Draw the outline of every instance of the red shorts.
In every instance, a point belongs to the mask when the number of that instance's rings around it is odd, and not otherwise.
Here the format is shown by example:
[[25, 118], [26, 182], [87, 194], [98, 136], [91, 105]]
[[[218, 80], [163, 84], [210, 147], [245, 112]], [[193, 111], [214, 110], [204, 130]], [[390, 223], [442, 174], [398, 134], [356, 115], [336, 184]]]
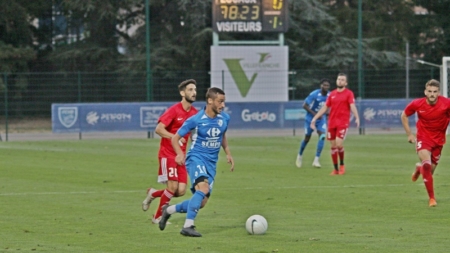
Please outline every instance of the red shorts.
[[417, 139], [416, 144], [416, 152], [418, 152], [421, 150], [428, 150], [431, 154], [431, 163], [436, 165], [438, 164], [440, 159], [441, 153], [443, 147], [442, 145], [438, 145], [433, 142], [424, 140], [421, 140]]
[[346, 133], [347, 135], [348, 128], [344, 127], [336, 127], [334, 128], [328, 128], [327, 131], [327, 140], [335, 140], [336, 138], [345, 139]]
[[159, 157], [159, 163], [158, 182], [161, 183], [165, 183], [169, 180], [173, 181], [177, 181], [180, 183], [187, 183], [187, 173], [185, 165], [178, 165], [175, 161], [174, 159], [162, 157]]

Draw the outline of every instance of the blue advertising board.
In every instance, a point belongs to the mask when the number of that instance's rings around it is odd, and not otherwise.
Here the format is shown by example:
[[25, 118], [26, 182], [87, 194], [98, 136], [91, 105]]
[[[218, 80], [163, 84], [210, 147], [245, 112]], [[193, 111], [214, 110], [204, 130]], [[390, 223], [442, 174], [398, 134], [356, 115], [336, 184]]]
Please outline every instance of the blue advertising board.
[[[153, 131], [161, 114], [176, 102], [146, 102], [144, 103], [84, 103], [62, 104], [52, 104], [52, 129], [54, 133], [81, 132], [118, 131]], [[233, 129], [270, 129], [303, 127], [306, 112], [302, 107], [304, 101], [293, 101], [289, 102], [227, 102], [224, 111], [228, 113], [231, 119], [229, 127]], [[384, 128], [401, 127], [400, 115], [407, 104], [410, 100], [400, 99], [384, 100], [380, 99], [357, 101], [362, 128]], [[204, 106], [204, 102], [195, 102], [196, 109], [200, 109]], [[410, 123], [414, 124], [414, 117], [410, 117]], [[352, 118], [352, 126], [354, 126], [353, 117]]]

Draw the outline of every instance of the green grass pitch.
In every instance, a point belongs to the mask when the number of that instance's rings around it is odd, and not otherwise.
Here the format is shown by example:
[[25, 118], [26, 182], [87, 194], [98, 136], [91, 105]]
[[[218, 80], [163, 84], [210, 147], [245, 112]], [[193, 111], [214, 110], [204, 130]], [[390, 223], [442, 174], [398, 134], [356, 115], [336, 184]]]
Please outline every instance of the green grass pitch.
[[[187, 238], [178, 234], [186, 218], [182, 213], [173, 215], [165, 231], [159, 231], [157, 225], [152, 225], [150, 219], [157, 202], [152, 204], [149, 211], [143, 213], [141, 206], [147, 186], [162, 187], [156, 183], [158, 139], [139, 139], [15, 142], [0, 142], [0, 252], [206, 252], [243, 252], [247, 253], [300, 252], [448, 252], [450, 245], [449, 237], [450, 227], [450, 170], [449, 147], [445, 147], [435, 175], [435, 189], [438, 206], [429, 209], [427, 195], [421, 179], [414, 183], [409, 179], [417, 159], [413, 146], [407, 143], [406, 135], [349, 135], [345, 143], [347, 173], [343, 176], [329, 176], [332, 169], [328, 142], [321, 157], [322, 169], [312, 168], [317, 138], [313, 137], [304, 155], [304, 168], [296, 168], [295, 163], [300, 137], [228, 138], [236, 165], [235, 172], [230, 172], [222, 150], [212, 197], [206, 207], [200, 211], [196, 221], [198, 231], [203, 234], [203, 238]], [[245, 220], [252, 214], [262, 214], [268, 221], [269, 227], [267, 233], [261, 236], [248, 235], [245, 229]], [[192, 196], [188, 191], [184, 197], [172, 199], [173, 204]]]

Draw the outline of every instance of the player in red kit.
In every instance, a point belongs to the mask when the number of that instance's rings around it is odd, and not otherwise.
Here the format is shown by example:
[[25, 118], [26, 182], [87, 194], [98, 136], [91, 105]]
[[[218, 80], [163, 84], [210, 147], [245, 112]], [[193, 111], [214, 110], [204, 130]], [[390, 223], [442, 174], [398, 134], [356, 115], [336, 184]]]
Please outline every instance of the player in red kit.
[[[166, 188], [161, 190], [157, 190], [153, 188], [148, 188], [147, 192], [147, 196], [142, 203], [142, 207], [143, 211], [147, 211], [151, 202], [156, 198], [160, 196], [160, 203], [152, 219], [153, 224], [159, 223], [162, 214], [161, 207], [169, 203], [172, 197], [179, 197], [185, 195], [187, 180], [187, 173], [185, 165], [178, 165], [175, 161], [176, 154], [171, 143], [171, 139], [186, 120], [198, 112], [196, 108], [191, 105], [196, 99], [196, 80], [190, 79], [180, 83], [178, 87], [182, 100], [169, 108], [160, 116], [155, 132], [162, 137], [160, 143], [160, 147], [158, 155], [159, 163], [158, 182], [166, 184]], [[183, 152], [186, 153], [187, 141], [190, 134], [181, 137], [180, 144]]]
[[[440, 95], [440, 85], [439, 81], [432, 79], [427, 82], [425, 86], [425, 97], [414, 100], [407, 105], [401, 116], [401, 120], [406, 133], [408, 137], [408, 142], [415, 143], [417, 153], [421, 163], [416, 165], [416, 169], [412, 176], [412, 181], [416, 181], [421, 173], [429, 198], [429, 206], [433, 207], [437, 205], [434, 194], [433, 177], [434, 170], [438, 164], [443, 146], [446, 140], [446, 132], [449, 121], [450, 105], [450, 100]], [[416, 127], [417, 133], [415, 138], [409, 126], [408, 117], [417, 113], [417, 119]]]
[[[330, 175], [341, 175], [345, 174], [344, 155], [344, 150], [343, 143], [349, 127], [350, 121], [350, 112], [352, 112], [355, 118], [355, 122], [359, 128], [360, 121], [357, 109], [355, 105], [354, 95], [352, 91], [346, 88], [347, 86], [347, 75], [343, 73], [339, 73], [337, 77], [336, 84], [337, 88], [330, 93], [324, 106], [316, 113], [311, 122], [311, 128], [315, 129], [315, 122], [320, 117], [330, 108], [329, 112], [328, 121], [327, 138], [330, 142], [331, 146], [331, 155], [334, 169]], [[338, 156], [340, 162], [338, 167]]]

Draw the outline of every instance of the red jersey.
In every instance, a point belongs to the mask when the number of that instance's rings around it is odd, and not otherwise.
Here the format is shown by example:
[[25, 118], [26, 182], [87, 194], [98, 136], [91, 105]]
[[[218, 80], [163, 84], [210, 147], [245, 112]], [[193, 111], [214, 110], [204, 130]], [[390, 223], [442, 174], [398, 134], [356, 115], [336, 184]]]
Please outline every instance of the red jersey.
[[[177, 131], [188, 118], [196, 114], [198, 111], [193, 105], [189, 111], [185, 111], [183, 107], [181, 102], [180, 102], [170, 107], [162, 114], [158, 120], [158, 124], [160, 122], [165, 125], [166, 130], [175, 135]], [[172, 146], [171, 139], [167, 138], [161, 138], [159, 151], [158, 155], [159, 157], [174, 158], [177, 156]], [[185, 154], [186, 151], [187, 143], [180, 147]], [[190, 133], [183, 137], [188, 140]]]
[[407, 105], [404, 111], [407, 117], [417, 113], [418, 120], [416, 124], [417, 132], [417, 139], [424, 140], [429, 140], [439, 145], [444, 145], [446, 140], [446, 132], [449, 121], [450, 105], [450, 100], [442, 96], [439, 96], [436, 103], [433, 105], [428, 104], [425, 97], [413, 100], [412, 102]]
[[338, 127], [347, 128], [349, 127], [350, 119], [350, 105], [355, 103], [354, 96], [353, 92], [348, 89], [344, 89], [341, 93], [336, 90], [331, 91], [326, 101], [326, 105], [330, 110], [328, 121], [328, 128], [334, 128]]

